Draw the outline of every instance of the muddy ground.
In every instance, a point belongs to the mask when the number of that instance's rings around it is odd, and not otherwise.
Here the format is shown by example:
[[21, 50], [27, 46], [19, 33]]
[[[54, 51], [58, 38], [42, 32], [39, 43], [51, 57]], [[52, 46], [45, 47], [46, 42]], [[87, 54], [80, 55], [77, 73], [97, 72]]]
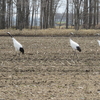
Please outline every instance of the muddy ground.
[[15, 52], [12, 42], [11, 38], [9, 37], [2, 37], [4, 36], [0, 37], [0, 100], [100, 100], [100, 47], [98, 46], [97, 39], [100, 39], [99, 37], [72, 37], [73, 40], [80, 44], [82, 51], [83, 52], [77, 52], [77, 56], [74, 56], [74, 53], [72, 49], [69, 44], [69, 37], [14, 37], [22, 44], [23, 44], [25, 50], [25, 54], [23, 55]]

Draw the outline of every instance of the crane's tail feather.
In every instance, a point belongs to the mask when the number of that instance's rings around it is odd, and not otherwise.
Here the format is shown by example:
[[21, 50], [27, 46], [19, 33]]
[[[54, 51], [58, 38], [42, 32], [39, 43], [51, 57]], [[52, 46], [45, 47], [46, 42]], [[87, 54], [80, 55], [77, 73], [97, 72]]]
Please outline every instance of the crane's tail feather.
[[76, 47], [79, 52], [81, 52], [81, 48], [78, 46]]

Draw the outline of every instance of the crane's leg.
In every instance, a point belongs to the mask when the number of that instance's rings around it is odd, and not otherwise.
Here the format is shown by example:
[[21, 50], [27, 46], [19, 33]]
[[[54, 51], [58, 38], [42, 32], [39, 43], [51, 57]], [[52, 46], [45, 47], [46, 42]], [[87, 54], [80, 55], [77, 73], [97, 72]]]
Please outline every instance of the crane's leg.
[[72, 60], [74, 64], [76, 64], [78, 60], [78, 58], [76, 50], [73, 50], [73, 60]]
[[78, 61], [78, 56], [76, 52], [76, 58]]
[[79, 62], [79, 59], [76, 51], [74, 51], [74, 58], [75, 64], [78, 60]]
[[77, 51], [73, 50], [73, 55], [74, 53], [73, 58], [73, 62], [76, 63], [75, 60], [76, 56], [75, 58], [76, 54], [76, 52]]
[[74, 51], [74, 59], [76, 59], [77, 55], [76, 51]]
[[17, 52], [14, 52], [13, 57], [14, 60], [17, 56]]

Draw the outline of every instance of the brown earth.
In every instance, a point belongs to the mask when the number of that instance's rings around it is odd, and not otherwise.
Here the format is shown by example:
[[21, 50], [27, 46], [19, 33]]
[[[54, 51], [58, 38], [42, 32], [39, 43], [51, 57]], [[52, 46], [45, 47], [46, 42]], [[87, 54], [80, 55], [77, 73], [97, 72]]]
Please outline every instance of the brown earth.
[[97, 39], [99, 39], [99, 37], [72, 37], [72, 39], [80, 44], [82, 51], [81, 53], [77, 52], [77, 56], [74, 56], [74, 53], [72, 49], [69, 44], [69, 37], [14, 37], [22, 44], [23, 44], [25, 50], [25, 54], [23, 55], [15, 52], [12, 42], [11, 38], [9, 37], [2, 37], [4, 36], [0, 37], [0, 100], [100, 100], [100, 52], [100, 47], [98, 46]]

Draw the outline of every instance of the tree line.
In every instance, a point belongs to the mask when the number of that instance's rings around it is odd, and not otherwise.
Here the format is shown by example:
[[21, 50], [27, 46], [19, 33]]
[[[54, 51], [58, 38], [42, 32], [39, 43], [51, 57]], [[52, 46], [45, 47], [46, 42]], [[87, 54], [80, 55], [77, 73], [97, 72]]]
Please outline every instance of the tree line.
[[[62, 0], [0, 0], [0, 29], [11, 28], [15, 27], [14, 28], [22, 30], [24, 28], [31, 29], [33, 28], [33, 24], [36, 24], [37, 22], [38, 19], [39, 21], [39, 25], [40, 29], [54, 28], [55, 26], [55, 22], [57, 10], [60, 6], [60, 2], [61, 4]], [[73, 25], [76, 30], [79, 30], [80, 26], [85, 29], [89, 29], [91, 28], [95, 29], [96, 26], [99, 25], [99, 21], [100, 13], [99, 15], [100, 9], [99, 10], [100, 0], [66, 0], [66, 8], [61, 18], [61, 22], [64, 14], [65, 17], [66, 15], [66, 29], [70, 28], [67, 26], [72, 25]], [[69, 21], [70, 19], [70, 23], [69, 25]]]

